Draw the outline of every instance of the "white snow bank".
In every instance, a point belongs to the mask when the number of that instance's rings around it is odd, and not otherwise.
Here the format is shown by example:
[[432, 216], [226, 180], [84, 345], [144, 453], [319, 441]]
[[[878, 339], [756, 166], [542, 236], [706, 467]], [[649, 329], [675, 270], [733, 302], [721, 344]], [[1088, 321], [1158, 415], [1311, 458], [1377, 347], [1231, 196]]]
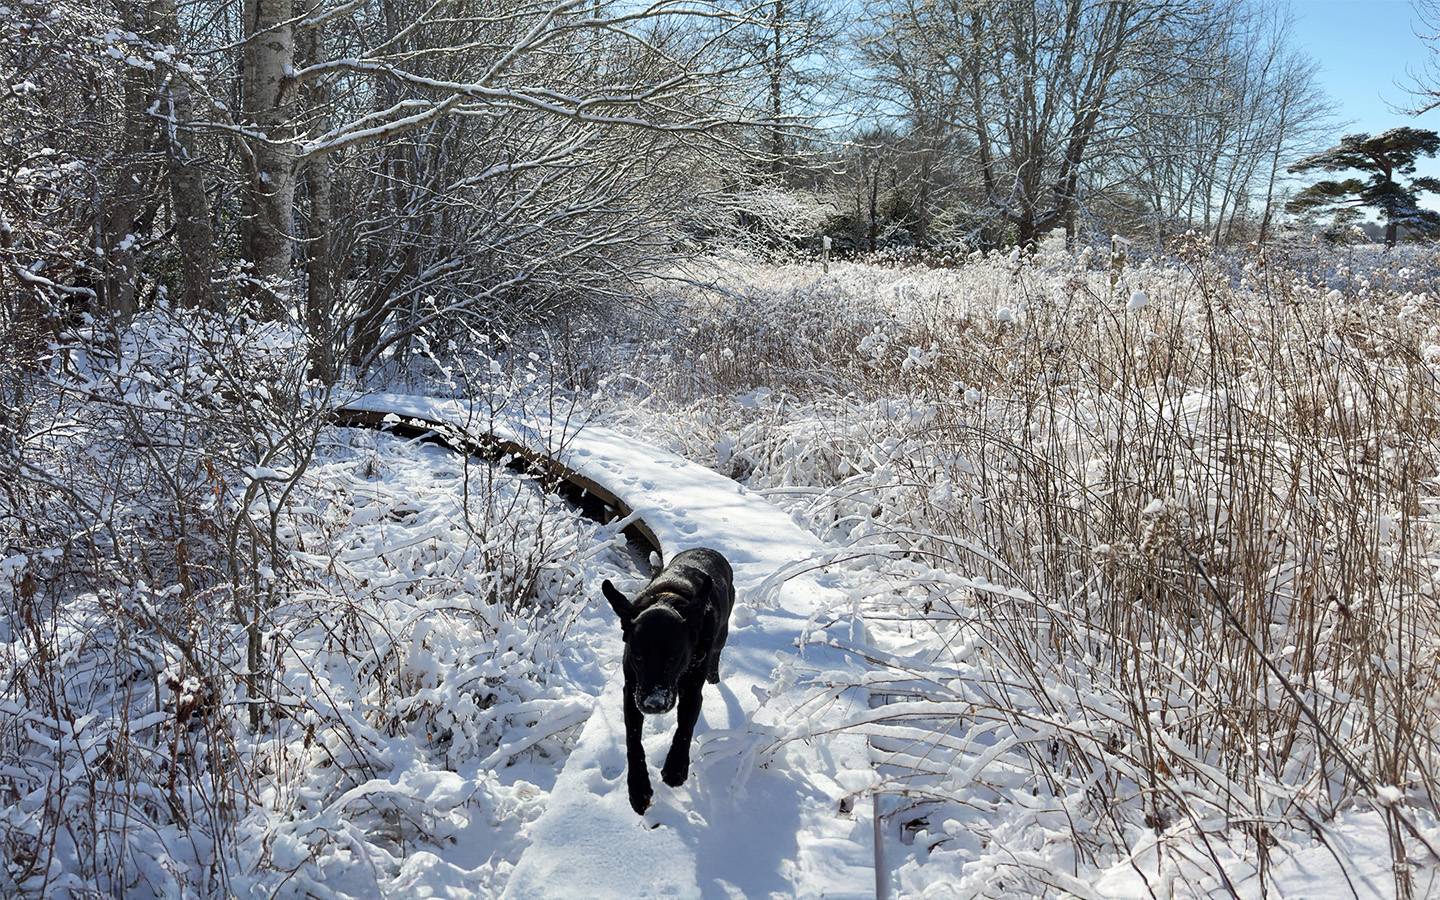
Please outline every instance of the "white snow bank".
[[[1220, 881], [1194, 835], [1179, 834], [1141, 842], [1130, 858], [1112, 867], [1091, 886], [1091, 896], [1105, 897], [1179, 896], [1198, 887], [1217, 896], [1232, 894], [1247, 900], [1269, 896], [1288, 898], [1392, 898], [1396, 896], [1386, 826], [1380, 815], [1371, 811], [1349, 810], [1341, 812], [1333, 822], [1316, 827], [1316, 841], [1292, 846], [1282, 845], [1272, 850], [1273, 860], [1263, 877], [1251, 860], [1235, 852], [1229, 843], [1210, 835], [1208, 847], [1223, 862], [1228, 885]], [[1423, 873], [1418, 880], [1420, 895], [1429, 896], [1428, 879]]]

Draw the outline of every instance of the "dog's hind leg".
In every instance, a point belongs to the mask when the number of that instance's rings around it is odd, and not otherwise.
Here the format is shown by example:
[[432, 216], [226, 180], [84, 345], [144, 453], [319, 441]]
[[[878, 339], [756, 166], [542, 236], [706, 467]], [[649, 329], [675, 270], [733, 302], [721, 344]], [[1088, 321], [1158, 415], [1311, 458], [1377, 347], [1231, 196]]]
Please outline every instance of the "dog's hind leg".
[[681, 785], [687, 780], [690, 760], [690, 746], [701, 709], [703, 681], [697, 669], [693, 674], [688, 673], [682, 677], [677, 714], [677, 725], [672, 744], [661, 772], [664, 783], [673, 787]]
[[707, 676], [708, 683], [718, 684], [720, 679], [719, 668], [722, 652], [728, 639], [729, 618], [733, 613], [736, 597], [733, 582], [728, 587], [729, 606], [717, 631], [715, 640], [711, 651]]
[[719, 670], [721, 655], [728, 637], [728, 621], [720, 627], [710, 652], [706, 677], [707, 681], [711, 684], [718, 684], [720, 679]]

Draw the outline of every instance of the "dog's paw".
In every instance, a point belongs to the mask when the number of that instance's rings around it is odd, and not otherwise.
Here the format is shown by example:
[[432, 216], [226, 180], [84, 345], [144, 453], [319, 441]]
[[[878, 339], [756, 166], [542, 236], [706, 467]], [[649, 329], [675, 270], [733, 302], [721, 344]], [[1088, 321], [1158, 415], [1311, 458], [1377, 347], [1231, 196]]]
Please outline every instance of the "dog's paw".
[[720, 679], [720, 676], [717, 669], [711, 669], [707, 674], [706, 679], [708, 683], [714, 685], [719, 683]]
[[628, 787], [628, 794], [631, 807], [638, 815], [643, 815], [650, 806], [653, 798], [653, 790], [648, 778], [643, 781], [630, 781]]
[[679, 760], [668, 758], [661, 772], [663, 782], [668, 786], [677, 787], [685, 783], [688, 777], [689, 769], [689, 759]]

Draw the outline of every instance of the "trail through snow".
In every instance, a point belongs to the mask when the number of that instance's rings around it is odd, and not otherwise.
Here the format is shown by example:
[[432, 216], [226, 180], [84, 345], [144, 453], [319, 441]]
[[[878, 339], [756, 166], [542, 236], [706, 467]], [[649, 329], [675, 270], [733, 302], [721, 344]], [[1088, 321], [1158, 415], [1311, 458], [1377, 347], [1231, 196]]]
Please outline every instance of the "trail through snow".
[[[715, 472], [606, 428], [497, 420], [460, 401], [377, 393], [348, 404], [349, 409], [386, 412], [443, 423], [476, 435], [488, 432], [532, 447], [621, 497], [653, 530], [667, 559], [687, 547], [709, 546], [723, 553], [735, 569], [738, 600], [718, 686], [706, 686], [689, 782], [673, 790], [659, 780], [659, 770], [674, 724], [674, 714], [646, 718], [646, 744], [655, 791], [654, 806], [641, 818], [627, 804], [619, 667], [614, 666], [593, 713], [587, 721], [506, 888], [505, 897], [643, 898], [874, 897], [875, 881], [870, 801], [850, 796], [874, 782], [865, 740], [857, 734], [826, 734], [827, 727], [865, 709], [866, 697], [851, 689], [824, 690], [824, 672], [853, 667], [853, 661], [827, 644], [827, 633], [850, 640], [863, 626], [851, 603], [819, 571], [805, 572], [805, 561], [824, 559], [826, 546], [766, 500]], [[783, 570], [799, 570], [776, 589], [761, 591], [761, 585]], [[631, 593], [641, 585], [622, 584]]]

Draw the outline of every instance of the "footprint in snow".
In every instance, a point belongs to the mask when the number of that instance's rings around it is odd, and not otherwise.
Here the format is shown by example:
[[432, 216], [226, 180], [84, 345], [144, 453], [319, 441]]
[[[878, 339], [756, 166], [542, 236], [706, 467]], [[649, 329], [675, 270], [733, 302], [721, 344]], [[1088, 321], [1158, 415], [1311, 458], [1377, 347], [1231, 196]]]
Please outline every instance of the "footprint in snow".
[[687, 811], [668, 803], [657, 803], [646, 812], [645, 819], [651, 829], [663, 826], [672, 828], [687, 826], [691, 828], [703, 828], [708, 824], [706, 820], [698, 811], [691, 809]]
[[602, 768], [592, 769], [585, 779], [585, 786], [592, 794], [609, 794], [623, 775], [623, 767], [618, 769], [612, 765]]

